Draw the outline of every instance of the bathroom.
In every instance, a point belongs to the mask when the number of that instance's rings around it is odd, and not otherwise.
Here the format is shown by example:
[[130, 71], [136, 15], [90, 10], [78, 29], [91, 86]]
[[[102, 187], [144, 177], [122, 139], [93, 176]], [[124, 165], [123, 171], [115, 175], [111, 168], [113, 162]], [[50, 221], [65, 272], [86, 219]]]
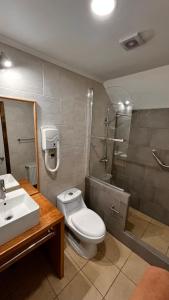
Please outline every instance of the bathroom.
[[[169, 206], [168, 202], [169, 190], [169, 144], [168, 140], [169, 130], [169, 62], [167, 32], [169, 3], [165, 0], [136, 1], [130, 0], [93, 0], [31, 1], [7, 0], [1, 1], [0, 20], [0, 191], [0, 299], [56, 300], [102, 300], [139, 300], [144, 299], [161, 300], [169, 298], [169, 288], [166, 283], [169, 269]], [[152, 277], [146, 271], [151, 273], [151, 268], [161, 275], [160, 296], [153, 295], [142, 298], [140, 290], [140, 281], [145, 281], [151, 288]], [[75, 211], [74, 218], [67, 215], [66, 207], [70, 206], [74, 210], [73, 201], [75, 197], [80, 200], [79, 214]], [[24, 215], [22, 201], [30, 207], [31, 215]], [[18, 215], [23, 213], [20, 223], [15, 222], [13, 215], [15, 208]], [[54, 140], [47, 139], [53, 135]], [[90, 238], [85, 238], [90, 232]], [[3, 213], [6, 219], [4, 224]]]

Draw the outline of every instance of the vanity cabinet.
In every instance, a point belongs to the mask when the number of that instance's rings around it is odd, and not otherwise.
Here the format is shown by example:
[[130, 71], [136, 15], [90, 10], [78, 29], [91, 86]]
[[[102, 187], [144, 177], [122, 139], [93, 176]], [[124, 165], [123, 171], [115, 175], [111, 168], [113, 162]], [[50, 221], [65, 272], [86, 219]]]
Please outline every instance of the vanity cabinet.
[[62, 213], [50, 202], [35, 188], [29, 183], [25, 180], [21, 180], [20, 183], [21, 187], [25, 189], [33, 199], [40, 207], [40, 220], [39, 224], [33, 227], [15, 238], [4, 244], [0, 246], [0, 271], [2, 271], [38, 247], [46, 242], [47, 249], [53, 266], [58, 277], [62, 278], [64, 274], [64, 217]]

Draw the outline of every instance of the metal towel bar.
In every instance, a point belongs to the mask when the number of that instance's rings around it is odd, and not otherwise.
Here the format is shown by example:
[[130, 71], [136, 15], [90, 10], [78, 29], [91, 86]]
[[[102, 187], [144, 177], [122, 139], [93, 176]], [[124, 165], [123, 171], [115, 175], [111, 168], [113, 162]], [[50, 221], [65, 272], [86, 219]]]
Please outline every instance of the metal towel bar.
[[17, 141], [21, 143], [24, 142], [32, 142], [36, 139], [34, 138], [18, 138]]
[[27, 254], [31, 252], [31, 251], [35, 249], [42, 244], [50, 239], [55, 236], [55, 232], [49, 230], [46, 236], [42, 237], [41, 239], [34, 243], [29, 246], [21, 252], [0, 266], [0, 272], [1, 272], [8, 267], [18, 260], [23, 257]]
[[169, 165], [164, 164], [159, 157], [157, 150], [153, 149], [152, 152], [153, 155], [157, 162], [162, 168], [169, 169]]

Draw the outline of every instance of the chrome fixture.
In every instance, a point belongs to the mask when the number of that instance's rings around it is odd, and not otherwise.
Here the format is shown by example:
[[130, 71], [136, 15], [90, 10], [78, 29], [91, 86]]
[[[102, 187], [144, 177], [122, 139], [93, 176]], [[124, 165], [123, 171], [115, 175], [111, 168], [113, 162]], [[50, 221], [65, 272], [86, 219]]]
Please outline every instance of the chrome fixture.
[[8, 68], [12, 67], [12, 62], [6, 54], [2, 51], [1, 50], [0, 57], [0, 68]]
[[114, 138], [104, 137], [100, 137], [92, 136], [92, 138], [99, 139], [105, 141], [110, 141], [119, 143], [123, 143], [126, 141], [123, 139]]
[[95, 91], [91, 88], [88, 89], [87, 97], [89, 98], [93, 98], [94, 92]]
[[108, 161], [109, 161], [107, 157], [105, 157], [99, 160], [101, 161], [99, 162], [104, 163], [108, 163]]
[[6, 196], [6, 194], [5, 183], [3, 179], [1, 180], [0, 181], [0, 198], [1, 200], [5, 200]]
[[116, 211], [115, 205], [112, 205], [111, 207], [111, 211], [114, 213], [119, 214], [121, 213], [117, 210]]
[[161, 167], [165, 169], [169, 169], [169, 165], [164, 164], [159, 157], [157, 150], [153, 149], [152, 152], [153, 155], [157, 162]]

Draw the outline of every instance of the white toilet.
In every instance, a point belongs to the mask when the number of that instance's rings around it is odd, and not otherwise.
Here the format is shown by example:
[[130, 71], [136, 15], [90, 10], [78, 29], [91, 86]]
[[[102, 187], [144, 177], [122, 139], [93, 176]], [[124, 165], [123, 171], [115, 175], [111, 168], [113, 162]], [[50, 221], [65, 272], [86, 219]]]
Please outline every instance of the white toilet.
[[87, 208], [84, 202], [81, 191], [75, 188], [66, 191], [57, 196], [57, 207], [61, 210], [65, 217], [65, 223], [67, 227], [67, 237], [69, 242], [72, 246], [78, 253], [80, 255], [85, 258], [90, 259], [97, 254], [97, 244], [101, 243], [105, 239], [106, 231], [105, 225], [102, 219], [93, 211]]

